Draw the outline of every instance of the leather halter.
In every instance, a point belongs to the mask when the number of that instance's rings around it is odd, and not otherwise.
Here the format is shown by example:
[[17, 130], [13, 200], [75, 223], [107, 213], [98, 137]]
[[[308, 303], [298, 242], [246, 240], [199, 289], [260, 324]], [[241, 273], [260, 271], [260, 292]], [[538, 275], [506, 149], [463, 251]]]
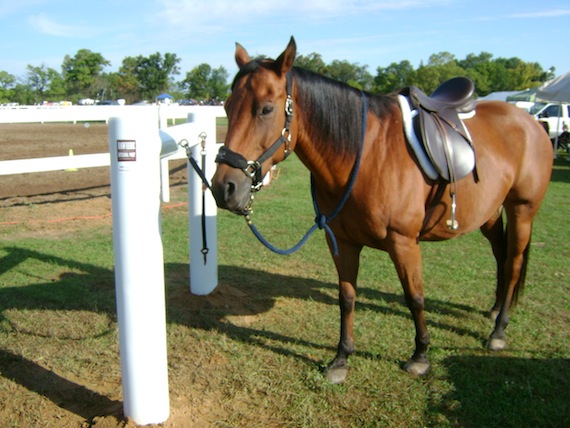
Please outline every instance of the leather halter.
[[[216, 163], [223, 163], [235, 168], [242, 170], [248, 178], [252, 179], [251, 190], [252, 193], [257, 192], [263, 186], [262, 165], [265, 161], [272, 157], [275, 152], [284, 144], [284, 159], [286, 159], [292, 151], [290, 147], [291, 141], [290, 126], [293, 116], [292, 81], [291, 70], [286, 74], [286, 85], [287, 97], [285, 105], [285, 124], [278, 139], [263, 153], [255, 160], [248, 160], [240, 154], [231, 150], [225, 145], [221, 147], [215, 160]], [[232, 91], [238, 79], [246, 74], [253, 72], [260, 64], [260, 61], [254, 60], [244, 66], [237, 75], [232, 85]]]

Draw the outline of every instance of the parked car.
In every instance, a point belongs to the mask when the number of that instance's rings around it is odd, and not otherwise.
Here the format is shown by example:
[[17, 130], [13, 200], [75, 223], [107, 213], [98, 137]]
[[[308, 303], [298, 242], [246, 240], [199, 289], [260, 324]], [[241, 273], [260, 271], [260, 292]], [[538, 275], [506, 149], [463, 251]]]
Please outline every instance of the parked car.
[[192, 106], [197, 105], [197, 101], [193, 99], [190, 99], [186, 100], [182, 99], [177, 101], [178, 105], [185, 106]]
[[561, 135], [564, 129], [565, 124], [570, 129], [570, 104], [566, 103], [548, 103], [541, 108], [541, 109], [534, 113], [534, 117], [540, 122], [548, 133], [551, 140], [555, 140], [557, 136]]

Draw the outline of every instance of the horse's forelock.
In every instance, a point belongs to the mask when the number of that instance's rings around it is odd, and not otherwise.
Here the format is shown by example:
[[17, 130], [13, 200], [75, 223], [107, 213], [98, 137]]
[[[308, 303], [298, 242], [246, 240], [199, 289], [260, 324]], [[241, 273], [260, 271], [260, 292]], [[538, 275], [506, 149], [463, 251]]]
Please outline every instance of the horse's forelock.
[[240, 79], [249, 74], [253, 72], [261, 66], [266, 68], [270, 68], [270, 67], [275, 61], [268, 59], [255, 59], [246, 64], [242, 67], [240, 69], [234, 78], [231, 86], [232, 92], [235, 86]]

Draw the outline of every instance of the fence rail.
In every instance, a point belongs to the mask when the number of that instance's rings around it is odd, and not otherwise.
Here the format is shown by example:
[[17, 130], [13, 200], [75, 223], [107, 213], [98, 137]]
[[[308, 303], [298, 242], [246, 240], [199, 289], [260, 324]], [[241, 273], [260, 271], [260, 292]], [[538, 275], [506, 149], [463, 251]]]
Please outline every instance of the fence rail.
[[183, 119], [187, 118], [189, 113], [207, 110], [222, 112], [217, 116], [226, 116], [221, 106], [183, 106], [175, 105], [159, 104], [157, 105], [147, 105], [137, 106], [129, 105], [125, 106], [117, 105], [91, 106], [18, 106], [12, 107], [4, 106], [0, 107], [0, 124], [31, 123], [68, 122], [76, 123], [81, 122], [102, 121], [107, 122], [109, 118], [119, 116], [127, 110], [146, 109], [155, 109], [163, 122], [170, 121], [173, 125], [176, 119]]
[[[127, 112], [139, 112], [143, 115], [154, 108], [161, 127], [165, 128], [169, 119], [173, 122], [177, 119], [187, 119], [189, 114], [193, 113], [204, 117], [204, 113], [213, 120], [217, 117], [225, 117], [225, 110], [219, 106], [154, 106], [79, 106], [57, 107], [38, 107], [32, 106], [15, 108], [0, 107], [0, 123], [29, 123], [93, 121], [103, 121], [107, 122], [110, 117], [119, 116]], [[7, 175], [97, 167], [108, 167], [110, 163], [109, 153], [104, 153], [68, 156], [49, 157], [30, 159], [6, 160], [0, 162], [0, 176]], [[186, 158], [186, 153], [182, 150], [165, 159], [169, 160]], [[12, 110], [17, 112], [12, 115]]]
[[8, 175], [29, 173], [53, 171], [72, 169], [109, 166], [110, 164], [110, 158], [109, 153], [100, 153], [98, 154], [91, 154], [72, 156], [67, 156], [51, 157], [31, 159], [24, 159], [0, 161], [0, 175]]

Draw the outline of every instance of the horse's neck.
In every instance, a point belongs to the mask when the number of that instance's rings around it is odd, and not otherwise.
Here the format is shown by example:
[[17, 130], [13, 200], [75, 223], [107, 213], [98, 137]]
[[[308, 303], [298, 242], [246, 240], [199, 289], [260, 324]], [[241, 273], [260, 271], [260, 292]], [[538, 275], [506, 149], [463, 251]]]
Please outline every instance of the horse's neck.
[[[315, 128], [315, 124], [308, 121], [299, 111], [295, 117], [299, 120], [295, 152], [299, 158], [315, 177], [316, 181], [321, 189], [336, 195], [340, 189], [344, 189], [349, 179], [357, 158], [357, 153], [350, 153], [342, 154], [330, 146], [331, 142], [318, 140], [319, 130]], [[387, 102], [382, 115], [376, 114], [373, 109], [368, 109], [366, 139], [362, 147], [362, 152], [360, 171], [374, 165], [383, 165], [383, 170], [388, 170], [400, 169], [400, 166], [413, 161], [409, 154], [401, 124], [401, 113], [396, 102]], [[399, 159], [396, 163], [393, 159]]]
[[323, 140], [322, 135], [316, 124], [312, 123], [301, 123], [299, 127], [297, 147], [296, 152], [299, 158], [311, 172], [315, 178], [315, 182], [321, 187], [331, 192], [335, 192], [339, 187], [343, 187], [348, 180], [349, 172], [354, 161], [353, 156], [343, 153], [334, 147], [334, 142]]
[[348, 179], [354, 160], [349, 157], [334, 154], [332, 150], [324, 150], [319, 146], [325, 143], [317, 143], [304, 126], [300, 126], [298, 134], [295, 152], [304, 165], [308, 168], [315, 178], [315, 181], [327, 190], [333, 192], [340, 187], [344, 186]]

